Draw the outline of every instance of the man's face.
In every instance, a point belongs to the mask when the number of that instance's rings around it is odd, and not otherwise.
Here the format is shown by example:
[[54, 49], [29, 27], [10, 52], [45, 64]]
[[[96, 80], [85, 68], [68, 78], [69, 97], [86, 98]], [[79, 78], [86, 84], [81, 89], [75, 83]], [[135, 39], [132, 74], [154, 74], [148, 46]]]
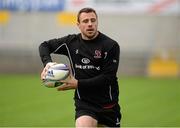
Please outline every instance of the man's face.
[[85, 39], [89, 40], [95, 38], [98, 32], [97, 31], [98, 22], [97, 19], [96, 15], [92, 12], [86, 13], [84, 12], [80, 14], [79, 21], [77, 24], [81, 32], [83, 39]]

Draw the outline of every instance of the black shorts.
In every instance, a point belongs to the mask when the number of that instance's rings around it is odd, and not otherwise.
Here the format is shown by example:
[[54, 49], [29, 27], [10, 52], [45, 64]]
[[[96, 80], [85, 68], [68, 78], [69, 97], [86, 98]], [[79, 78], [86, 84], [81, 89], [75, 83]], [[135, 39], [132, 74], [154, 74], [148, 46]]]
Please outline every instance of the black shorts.
[[98, 121], [98, 124], [107, 125], [105, 126], [112, 127], [120, 127], [120, 123], [121, 117], [120, 108], [119, 104], [114, 104], [113, 107], [108, 108], [108, 107], [103, 108], [95, 106], [89, 103], [78, 100], [75, 100], [76, 111], [75, 118], [76, 119], [81, 116], [86, 115], [90, 116]]

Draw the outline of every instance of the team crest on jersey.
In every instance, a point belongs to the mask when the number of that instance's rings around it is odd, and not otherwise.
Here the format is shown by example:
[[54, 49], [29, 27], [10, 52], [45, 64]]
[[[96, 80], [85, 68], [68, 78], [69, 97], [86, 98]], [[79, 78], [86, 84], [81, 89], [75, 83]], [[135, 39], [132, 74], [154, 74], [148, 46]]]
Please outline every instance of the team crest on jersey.
[[94, 58], [102, 58], [102, 55], [100, 50], [95, 50], [95, 53]]

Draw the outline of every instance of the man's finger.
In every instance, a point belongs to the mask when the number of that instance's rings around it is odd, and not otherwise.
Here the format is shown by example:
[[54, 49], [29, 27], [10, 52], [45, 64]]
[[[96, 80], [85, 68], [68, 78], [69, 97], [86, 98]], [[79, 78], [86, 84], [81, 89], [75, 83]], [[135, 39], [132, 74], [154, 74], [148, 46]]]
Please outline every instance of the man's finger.
[[66, 83], [64, 83], [64, 84], [58, 87], [57, 90], [61, 91], [66, 90], [70, 89], [69, 88], [68, 84]]
[[68, 84], [68, 81], [66, 80], [60, 80], [60, 82], [64, 84]]

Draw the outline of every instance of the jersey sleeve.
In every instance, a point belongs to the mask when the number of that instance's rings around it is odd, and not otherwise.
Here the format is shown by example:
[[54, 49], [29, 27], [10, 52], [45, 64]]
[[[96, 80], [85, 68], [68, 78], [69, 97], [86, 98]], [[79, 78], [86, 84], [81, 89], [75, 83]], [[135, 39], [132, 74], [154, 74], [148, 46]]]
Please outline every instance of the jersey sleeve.
[[107, 86], [114, 83], [115, 82], [117, 82], [117, 79], [116, 74], [118, 69], [119, 63], [120, 52], [120, 48], [118, 44], [116, 44], [107, 52], [107, 56], [105, 56], [103, 61], [102, 64], [101, 70], [101, 74], [92, 78], [86, 79], [82, 79], [78, 80], [78, 87], [83, 88], [84, 86], [84, 88], [92, 86], [91, 87], [103, 86], [107, 85]]
[[48, 62], [52, 62], [51, 53], [58, 54], [63, 54], [65, 55], [67, 53], [65, 49], [64, 50], [62, 46], [62, 48], [60, 47], [64, 44], [66, 44], [70, 41], [68, 40], [73, 36], [69, 35], [61, 38], [48, 40], [49, 41], [44, 41], [44, 42], [40, 44], [39, 49], [39, 54], [41, 58], [41, 62], [42, 60], [44, 67]]

